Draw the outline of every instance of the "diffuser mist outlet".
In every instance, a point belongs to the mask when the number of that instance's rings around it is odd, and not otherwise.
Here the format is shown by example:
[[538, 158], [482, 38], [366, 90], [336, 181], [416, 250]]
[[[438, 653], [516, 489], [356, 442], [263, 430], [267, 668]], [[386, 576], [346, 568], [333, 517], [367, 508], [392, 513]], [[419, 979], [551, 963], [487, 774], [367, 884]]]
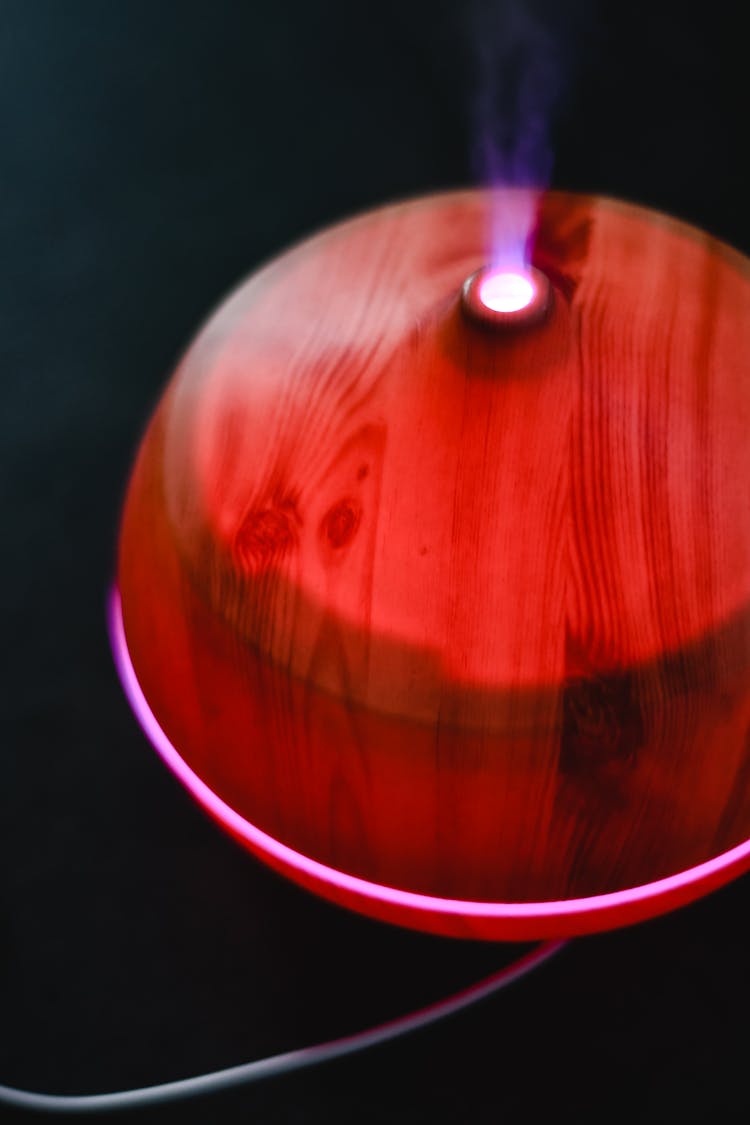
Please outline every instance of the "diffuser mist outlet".
[[124, 508], [113, 622], [116, 651], [129, 697], [160, 753], [207, 810], [254, 852], [300, 883], [345, 905], [394, 922], [457, 936], [518, 939], [575, 934], [632, 922], [688, 901], [750, 865], [750, 263], [701, 232], [650, 211], [598, 198], [549, 195], [542, 202], [532, 268], [522, 280], [484, 289], [491, 194], [469, 190], [386, 207], [328, 230], [282, 255], [241, 285], [199, 333], [164, 392], [138, 453]]

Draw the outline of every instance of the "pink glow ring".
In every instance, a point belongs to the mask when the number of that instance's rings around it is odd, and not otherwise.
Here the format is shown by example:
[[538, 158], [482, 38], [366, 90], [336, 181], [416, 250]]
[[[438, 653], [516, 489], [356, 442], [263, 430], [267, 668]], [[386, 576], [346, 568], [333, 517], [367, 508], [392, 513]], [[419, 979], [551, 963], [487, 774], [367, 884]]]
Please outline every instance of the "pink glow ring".
[[167, 766], [199, 803], [231, 835], [272, 867], [306, 888], [358, 912], [407, 927], [455, 937], [490, 940], [526, 941], [576, 936], [634, 923], [686, 904], [731, 880], [750, 866], [750, 839], [711, 859], [647, 884], [582, 898], [533, 902], [491, 902], [444, 898], [379, 884], [331, 867], [284, 844], [244, 818], [207, 785], [185, 761], [159, 724], [143, 693], [130, 658], [125, 635], [119, 590], [111, 591], [108, 608], [108, 625], [113, 654], [124, 692], [144, 732]]
[[551, 307], [552, 295], [551, 285], [547, 276], [535, 267], [529, 266], [522, 269], [502, 269], [486, 265], [470, 276], [463, 285], [461, 297], [463, 311], [476, 323], [484, 327], [502, 330], [527, 328], [540, 323], [545, 319]]

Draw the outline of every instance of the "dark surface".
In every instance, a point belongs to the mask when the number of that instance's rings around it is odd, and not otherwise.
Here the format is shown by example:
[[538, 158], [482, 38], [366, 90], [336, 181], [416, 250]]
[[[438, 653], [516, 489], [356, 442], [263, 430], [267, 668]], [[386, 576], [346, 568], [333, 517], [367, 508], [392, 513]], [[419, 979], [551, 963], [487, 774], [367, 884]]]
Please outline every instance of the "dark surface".
[[[384, 200], [470, 181], [469, 54], [460, 32], [460, 5], [385, 2], [374, 12], [348, 3], [271, 5], [17, 2], [3, 4], [0, 40], [1, 408], [3, 694], [0, 805], [0, 1081], [52, 1092], [95, 1092], [190, 1075], [349, 1031], [435, 998], [503, 964], [518, 950], [425, 938], [349, 916], [296, 890], [252, 861], [208, 823], [151, 752], [126, 707], [109, 658], [103, 611], [123, 487], [140, 430], [177, 355], [206, 313], [243, 274], [309, 230]], [[658, 922], [572, 945], [558, 960], [507, 993], [441, 1026], [356, 1058], [221, 1097], [140, 1115], [142, 1120], [291, 1122], [700, 1121], [745, 1119], [748, 1105], [743, 1016], [748, 1000], [747, 879]], [[750, 252], [744, 46], [739, 26], [623, 6], [616, 15], [592, 3], [574, 6], [575, 28], [562, 34], [571, 62], [555, 130], [556, 186], [629, 197], [686, 218]]]

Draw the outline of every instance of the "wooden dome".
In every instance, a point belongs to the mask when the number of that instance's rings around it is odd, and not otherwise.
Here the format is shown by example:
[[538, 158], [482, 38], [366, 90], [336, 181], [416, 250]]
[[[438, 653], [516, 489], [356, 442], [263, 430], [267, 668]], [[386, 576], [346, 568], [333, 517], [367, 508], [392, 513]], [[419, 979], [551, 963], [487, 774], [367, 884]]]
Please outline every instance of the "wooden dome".
[[653, 212], [603, 199], [550, 194], [543, 202], [534, 260], [553, 282], [548, 320], [523, 332], [487, 332], [463, 315], [458, 297], [464, 280], [486, 261], [489, 196], [465, 191], [391, 206], [337, 226], [290, 250], [242, 284], [201, 330], [169, 383], [140, 447], [124, 508], [118, 574], [127, 651], [146, 705], [209, 809], [256, 851], [303, 883], [358, 909], [446, 933], [515, 938], [575, 932], [626, 922], [686, 901], [750, 863], [750, 532], [750, 270], [745, 259], [704, 234]]

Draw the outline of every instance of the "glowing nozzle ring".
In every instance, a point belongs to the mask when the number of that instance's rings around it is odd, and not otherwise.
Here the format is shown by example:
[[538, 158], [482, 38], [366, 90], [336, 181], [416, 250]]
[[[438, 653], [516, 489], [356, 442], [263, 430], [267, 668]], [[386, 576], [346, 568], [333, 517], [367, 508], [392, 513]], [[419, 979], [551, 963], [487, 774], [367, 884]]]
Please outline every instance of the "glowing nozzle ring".
[[504, 270], [493, 267], [483, 267], [471, 275], [462, 286], [461, 301], [463, 311], [476, 323], [484, 327], [507, 330], [525, 328], [538, 324], [548, 315], [552, 301], [552, 289], [547, 276], [535, 267], [530, 266], [518, 271]]

